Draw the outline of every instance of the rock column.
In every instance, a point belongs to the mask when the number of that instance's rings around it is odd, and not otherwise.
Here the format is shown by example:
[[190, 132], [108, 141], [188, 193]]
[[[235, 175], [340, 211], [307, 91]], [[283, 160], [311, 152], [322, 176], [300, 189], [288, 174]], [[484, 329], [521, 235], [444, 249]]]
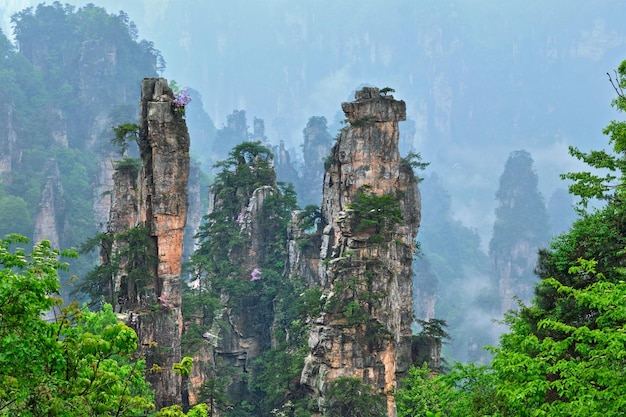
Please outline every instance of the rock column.
[[152, 250], [158, 261], [154, 269], [153, 292], [147, 293], [148, 297], [157, 310], [143, 316], [138, 333], [141, 343], [145, 346], [150, 346], [150, 355], [146, 356], [149, 367], [151, 361], [160, 367], [160, 372], [153, 372], [149, 377], [155, 391], [155, 400], [157, 407], [181, 403], [181, 377], [172, 372], [172, 365], [181, 360], [182, 315], [181, 310], [181, 270], [184, 233], [188, 203], [188, 182], [190, 162], [189, 151], [190, 141], [182, 110], [176, 108], [172, 102], [174, 96], [164, 78], [147, 78], [142, 81], [141, 109], [138, 141], [142, 163], [140, 177], [139, 220], [149, 231], [153, 243], [148, 250]]
[[155, 391], [155, 402], [158, 408], [174, 404], [181, 404], [181, 376], [172, 372], [172, 365], [181, 361], [182, 316], [181, 311], [181, 269], [183, 250], [183, 238], [186, 221], [188, 202], [187, 186], [190, 166], [188, 133], [182, 110], [173, 105], [174, 95], [164, 78], [147, 78], [142, 81], [139, 132], [137, 140], [140, 150], [141, 162], [136, 164], [118, 164], [113, 178], [114, 186], [111, 196], [111, 206], [107, 231], [113, 240], [109, 255], [103, 258], [105, 264], [111, 253], [123, 254], [119, 263], [119, 272], [113, 278], [113, 290], [111, 296], [118, 312], [127, 315], [129, 323], [138, 333], [141, 354], [145, 356], [148, 370], [147, 377]]
[[[399, 133], [398, 122], [406, 118], [406, 104], [388, 95], [381, 95], [377, 88], [364, 88], [356, 93], [356, 101], [341, 104], [349, 125], [344, 128], [331, 152], [331, 162], [325, 174], [321, 210], [324, 223], [318, 277], [327, 301], [323, 312], [312, 327], [309, 339], [310, 350], [300, 382], [311, 389], [316, 397], [322, 400], [330, 382], [341, 377], [359, 378], [387, 397], [389, 416], [395, 416], [395, 404], [390, 393], [396, 386], [396, 381], [406, 373], [411, 363], [411, 327], [413, 314], [412, 285], [412, 256], [420, 219], [420, 199], [416, 179], [409, 164], [402, 161], [398, 148]], [[377, 201], [387, 200], [402, 213], [396, 219], [380, 218], [378, 223], [365, 228], [359, 219], [372, 215], [354, 209], [362, 195]]]

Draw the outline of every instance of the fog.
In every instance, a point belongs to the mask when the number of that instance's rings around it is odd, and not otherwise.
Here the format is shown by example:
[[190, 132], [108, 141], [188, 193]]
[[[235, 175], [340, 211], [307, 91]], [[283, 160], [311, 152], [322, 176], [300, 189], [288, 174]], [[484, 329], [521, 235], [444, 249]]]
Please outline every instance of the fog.
[[[363, 84], [395, 88], [395, 97], [407, 101], [407, 117], [416, 123], [416, 136], [402, 148], [421, 152], [425, 161], [431, 162], [430, 171], [439, 173], [452, 195], [455, 217], [479, 231], [484, 244], [490, 237], [497, 180], [509, 152], [522, 148], [530, 152], [535, 159], [541, 188], [546, 200], [561, 183], [558, 175], [579, 166], [567, 153], [568, 144], [587, 149], [605, 145], [601, 130], [616, 115], [610, 105], [614, 93], [607, 76], [626, 56], [626, 30], [623, 26], [626, 8], [620, 1], [575, 2], [569, 1], [482, 2], [368, 1], [316, 2], [276, 0], [257, 2], [239, 0], [224, 2], [152, 0], [102, 0], [95, 3], [111, 12], [125, 11], [138, 27], [140, 37], [154, 42], [168, 64], [163, 76], [201, 92], [205, 109], [219, 129], [233, 109], [246, 110], [249, 119], [264, 118], [269, 141], [276, 144], [282, 139], [293, 152], [298, 152], [304, 126], [310, 116], [324, 116], [330, 121], [335, 120], [341, 102], [351, 99], [353, 90]], [[11, 35], [10, 15], [40, 2], [23, 0], [0, 0], [3, 32]], [[68, 1], [78, 7], [88, 2]]]

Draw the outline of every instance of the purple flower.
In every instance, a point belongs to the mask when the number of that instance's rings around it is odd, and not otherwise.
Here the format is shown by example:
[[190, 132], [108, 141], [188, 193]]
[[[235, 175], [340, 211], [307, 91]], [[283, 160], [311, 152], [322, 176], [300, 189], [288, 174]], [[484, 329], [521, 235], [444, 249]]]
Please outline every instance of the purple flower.
[[254, 268], [251, 274], [251, 276], [250, 280], [252, 281], [256, 281], [261, 279], [261, 272], [258, 268]]
[[189, 95], [187, 91], [187, 88], [184, 88], [180, 91], [175, 91], [174, 94], [174, 98], [173, 102], [176, 107], [182, 108], [186, 106], [191, 101], [191, 97]]
[[244, 214], [242, 211], [238, 216], [236, 222], [237, 220], [237, 223], [241, 225], [243, 222], [244, 218]]

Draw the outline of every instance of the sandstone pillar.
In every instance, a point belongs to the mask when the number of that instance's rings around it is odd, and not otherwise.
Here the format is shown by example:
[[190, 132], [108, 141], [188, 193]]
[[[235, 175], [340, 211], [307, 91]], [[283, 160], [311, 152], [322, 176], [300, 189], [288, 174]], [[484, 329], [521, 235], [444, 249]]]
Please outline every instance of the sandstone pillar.
[[[329, 382], [341, 377], [359, 378], [382, 394], [388, 394], [395, 388], [397, 379], [405, 374], [411, 363], [411, 324], [413, 319], [412, 276], [411, 262], [420, 219], [420, 201], [417, 181], [409, 164], [401, 160], [398, 148], [399, 133], [398, 122], [406, 118], [405, 103], [379, 93], [378, 88], [364, 88], [356, 93], [356, 101], [341, 104], [348, 121], [331, 152], [330, 164], [325, 174], [321, 210], [324, 224], [318, 278], [327, 300], [324, 310], [312, 327], [309, 339], [310, 350], [300, 381], [310, 388], [318, 398], [323, 399]], [[368, 213], [359, 212], [367, 204], [360, 204], [369, 199], [375, 202], [390, 201], [389, 205], [397, 208], [395, 218], [371, 216], [370, 227], [362, 220], [374, 211], [387, 207], [368, 207]], [[392, 395], [387, 395], [389, 416], [396, 414]]]

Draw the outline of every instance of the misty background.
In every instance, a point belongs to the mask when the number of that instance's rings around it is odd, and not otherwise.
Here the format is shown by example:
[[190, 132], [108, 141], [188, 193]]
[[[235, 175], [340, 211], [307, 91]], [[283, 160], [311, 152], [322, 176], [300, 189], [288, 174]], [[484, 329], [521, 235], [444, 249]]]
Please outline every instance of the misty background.
[[[558, 176], [582, 166], [566, 153], [570, 144], [584, 151], [605, 147], [602, 128], [618, 115], [610, 106], [615, 93], [607, 77], [626, 57], [626, 6], [619, 0], [583, 1], [417, 1], [413, 0], [324, 2], [284, 0], [253, 1], [153, 0], [104, 0], [92, 2], [112, 14], [123, 10], [136, 25], [139, 38], [153, 42], [167, 63], [159, 74], [193, 91], [187, 119], [191, 133], [192, 149], [207, 170], [215, 160], [208, 154], [218, 146], [215, 131], [223, 128], [234, 110], [244, 110], [250, 128], [256, 118], [264, 120], [266, 141], [275, 146], [283, 141], [295, 166], [302, 166], [303, 130], [312, 116], [325, 116], [333, 138], [344, 116], [339, 103], [353, 100], [353, 91], [365, 85], [394, 88], [394, 96], [407, 103], [407, 121], [401, 124], [401, 153], [419, 152], [430, 165], [422, 174], [423, 214], [419, 239], [440, 284], [445, 273], [460, 280], [446, 285], [459, 291], [438, 297], [448, 303], [463, 297], [478, 299], [488, 283], [489, 260], [486, 254], [493, 232], [500, 176], [512, 151], [526, 150], [533, 158], [539, 188], [547, 206], [555, 194], [563, 201], [567, 185]], [[0, 15], [3, 33], [12, 38], [11, 16], [27, 7], [35, 7], [40, 1], [0, 0]], [[450, 267], [453, 255], [434, 258], [435, 246], [447, 249], [461, 241], [473, 242], [457, 252], [473, 259]], [[564, 230], [575, 213], [560, 205], [551, 214], [553, 234]], [[464, 326], [452, 319], [446, 303], [439, 304], [455, 330]], [[470, 318], [482, 327], [490, 326], [491, 317], [483, 315]], [[450, 232], [449, 240], [437, 235], [443, 228], [433, 228], [444, 223]], [[81, 7], [91, 2], [61, 2]], [[193, 116], [203, 110], [208, 117]]]
[[[616, 115], [610, 106], [614, 93], [607, 76], [625, 57], [626, 30], [622, 29], [626, 9], [620, 1], [449, 1], [356, 1], [324, 2], [273, 0], [264, 2], [236, 1], [105, 0], [94, 3], [114, 14], [123, 9], [136, 24], [141, 37], [153, 42], [165, 58], [166, 68], [161, 75], [200, 92], [204, 109], [219, 129], [233, 110], [245, 110], [250, 121], [253, 117], [264, 119], [267, 136], [271, 143], [285, 142], [291, 153], [301, 153], [302, 130], [311, 116], [325, 116], [332, 128], [335, 119], [343, 119], [339, 103], [353, 99], [352, 92], [363, 84], [396, 89], [395, 97], [406, 101], [408, 122], [401, 126], [405, 133], [402, 148], [421, 152], [424, 160], [431, 163], [427, 172], [437, 172], [452, 195], [454, 217], [478, 231], [485, 248], [492, 230], [498, 177], [510, 152], [525, 148], [535, 161], [541, 191], [548, 200], [555, 189], [564, 186], [558, 175], [576, 168], [577, 164], [567, 153], [568, 144], [588, 149], [604, 142], [601, 130]], [[38, 5], [40, 1], [0, 0], [3, 31], [11, 37], [10, 15], [27, 7]], [[79, 7], [90, 2], [62, 1]]]

